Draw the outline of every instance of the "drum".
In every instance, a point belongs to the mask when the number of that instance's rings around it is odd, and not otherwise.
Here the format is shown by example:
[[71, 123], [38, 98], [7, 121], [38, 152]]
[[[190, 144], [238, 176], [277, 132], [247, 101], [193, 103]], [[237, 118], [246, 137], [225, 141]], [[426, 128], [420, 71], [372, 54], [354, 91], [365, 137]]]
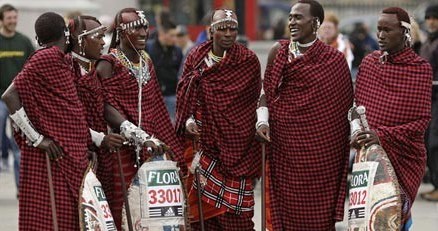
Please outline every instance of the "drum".
[[[400, 192], [400, 188], [395, 171], [384, 149], [379, 145], [373, 145], [366, 148], [363, 145], [357, 152], [350, 180], [348, 217], [348, 231], [368, 231], [373, 230], [377, 231], [382, 230], [388, 231], [395, 230], [401, 230], [402, 224], [402, 201]], [[352, 111], [357, 109], [360, 116], [360, 130], [364, 131], [368, 129], [368, 123], [366, 122], [365, 111], [364, 107], [353, 107]], [[356, 132], [352, 130], [352, 135]]]
[[[186, 212], [185, 193], [183, 185], [176, 162], [167, 160], [163, 156], [159, 157], [155, 157], [143, 164], [138, 171], [128, 190], [128, 198], [131, 216], [134, 230], [163, 231], [171, 231], [186, 230]], [[128, 230], [128, 225], [125, 207], [122, 212], [122, 230]]]
[[91, 162], [88, 167], [82, 182], [80, 193], [79, 207], [80, 229], [82, 231], [115, 231], [117, 230], [103, 189], [101, 184], [93, 171], [94, 162]]

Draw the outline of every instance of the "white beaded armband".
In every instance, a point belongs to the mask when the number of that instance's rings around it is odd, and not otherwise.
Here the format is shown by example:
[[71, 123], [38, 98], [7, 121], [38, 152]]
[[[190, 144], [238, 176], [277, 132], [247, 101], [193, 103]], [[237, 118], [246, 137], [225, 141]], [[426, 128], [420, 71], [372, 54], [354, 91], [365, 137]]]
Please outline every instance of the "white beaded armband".
[[257, 129], [262, 125], [270, 126], [269, 125], [268, 121], [269, 119], [269, 112], [267, 107], [263, 106], [261, 107], [259, 107], [256, 111], [257, 115], [257, 119], [256, 128]]
[[44, 138], [44, 136], [37, 132], [33, 126], [26, 113], [23, 107], [22, 107], [9, 117], [14, 121], [15, 125], [19, 127], [26, 137], [32, 144], [35, 148], [36, 147], [41, 143]]
[[144, 145], [144, 143], [148, 141], [152, 141], [155, 145], [159, 146], [162, 142], [158, 139], [153, 137], [148, 134], [143, 130], [127, 120], [126, 120], [121, 123], [120, 130], [121, 135], [128, 139], [129, 140], [133, 141], [142, 145]]
[[360, 119], [357, 118], [355, 119], [351, 121], [350, 120], [350, 125], [351, 137], [352, 137], [359, 132], [362, 131], [362, 128], [361, 124]]

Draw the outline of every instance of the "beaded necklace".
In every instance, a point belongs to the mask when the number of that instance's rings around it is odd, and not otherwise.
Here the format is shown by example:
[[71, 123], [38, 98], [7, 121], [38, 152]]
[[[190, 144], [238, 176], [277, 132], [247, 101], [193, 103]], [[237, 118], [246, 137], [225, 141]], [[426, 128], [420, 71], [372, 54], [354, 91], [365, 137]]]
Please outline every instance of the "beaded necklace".
[[206, 58], [204, 59], [207, 65], [208, 66], [210, 67], [211, 66], [215, 63], [219, 63], [226, 55], [226, 51], [224, 51], [224, 53], [222, 57], [214, 55], [212, 51], [213, 50], [210, 50]]
[[[111, 49], [111, 55], [112, 55], [119, 60], [122, 64], [124, 66], [129, 69], [132, 76], [139, 82], [141, 77], [141, 80], [143, 85], [144, 85], [149, 81], [151, 77], [149, 71], [148, 65], [145, 61], [149, 59], [147, 53], [143, 50], [139, 51], [141, 55], [140, 62], [141, 62], [142, 66], [140, 63], [136, 64], [132, 63], [121, 50], [117, 49]], [[140, 72], [141, 72], [142, 75], [143, 76], [140, 76]], [[141, 71], [140, 71], [140, 67], [141, 66]]]
[[92, 66], [91, 60], [80, 55], [72, 51], [71, 53], [73, 58], [84, 62], [87, 63], [88, 66], [86, 66], [80, 62], [79, 61], [77, 62], [81, 70], [81, 75], [83, 75], [88, 74], [91, 69], [91, 64]]
[[311, 46], [316, 42], [317, 38], [314, 38], [316, 39], [308, 43], [304, 44], [297, 42], [293, 42], [291, 39], [289, 46], [289, 54], [288, 61], [291, 62], [293, 58], [295, 58], [303, 55], [299, 50], [299, 48], [297, 47], [307, 48]]

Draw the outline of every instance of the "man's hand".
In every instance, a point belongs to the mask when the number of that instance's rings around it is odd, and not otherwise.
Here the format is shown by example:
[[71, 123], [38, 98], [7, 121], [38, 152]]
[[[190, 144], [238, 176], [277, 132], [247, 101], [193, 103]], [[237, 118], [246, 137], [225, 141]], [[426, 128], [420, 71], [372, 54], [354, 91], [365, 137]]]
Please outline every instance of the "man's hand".
[[147, 147], [149, 151], [151, 148], [151, 151], [150, 152], [155, 155], [161, 155], [166, 151], [169, 149], [165, 144], [160, 141], [158, 142], [161, 144], [157, 145], [153, 142], [154, 141], [149, 140], [143, 143], [144, 147]]
[[199, 137], [200, 135], [200, 130], [197, 124], [193, 122], [191, 123], [189, 123], [186, 127], [186, 134], [193, 137]]
[[376, 144], [380, 145], [380, 141], [379, 138], [375, 132], [370, 130], [371, 131], [363, 131], [356, 134], [352, 139], [350, 145], [355, 148], [358, 149], [359, 149], [363, 146], [366, 148], [371, 146], [372, 145]]
[[62, 159], [63, 155], [64, 155], [63, 152], [62, 148], [51, 139], [46, 137], [44, 137], [42, 142], [36, 147], [43, 150], [47, 153], [48, 157], [49, 155], [50, 160], [54, 160], [58, 161], [58, 159]]
[[256, 132], [256, 138], [261, 142], [270, 142], [270, 130], [269, 126], [263, 124], [259, 126]]
[[101, 148], [111, 151], [115, 151], [122, 147], [122, 146], [126, 140], [123, 136], [119, 135], [120, 134], [110, 133], [112, 134], [105, 135], [103, 139], [101, 144]]

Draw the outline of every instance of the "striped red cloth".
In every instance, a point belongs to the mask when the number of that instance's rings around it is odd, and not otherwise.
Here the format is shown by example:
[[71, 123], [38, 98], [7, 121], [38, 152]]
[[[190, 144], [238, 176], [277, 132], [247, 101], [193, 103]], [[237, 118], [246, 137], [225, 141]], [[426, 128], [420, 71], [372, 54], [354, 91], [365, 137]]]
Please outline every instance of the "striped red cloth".
[[[176, 137], [170, 118], [166, 109], [164, 103], [153, 66], [151, 59], [147, 60], [151, 78], [147, 84], [143, 85], [142, 92], [142, 121], [141, 128], [150, 135], [153, 135], [168, 145], [174, 153], [173, 157], [177, 163], [184, 173], [188, 171], [183, 158], [183, 149], [182, 145]], [[129, 70], [118, 60], [112, 54], [102, 56], [100, 60], [105, 60], [111, 63], [113, 67], [113, 76], [110, 78], [101, 79], [102, 84], [107, 102], [120, 112], [123, 116], [134, 124], [138, 124], [138, 82], [131, 74]], [[113, 198], [109, 198], [110, 206], [117, 226], [120, 227], [121, 217], [121, 212], [123, 201], [120, 178], [117, 161], [117, 155], [112, 155], [113, 177]], [[133, 147], [126, 147], [121, 150], [120, 153], [124, 170], [125, 180], [129, 185], [137, 170], [134, 166], [135, 162], [135, 152]], [[150, 156], [144, 149], [143, 152], [143, 160]]]
[[[83, 107], [79, 100], [74, 82], [76, 78], [71, 66], [71, 62], [66, 62], [64, 53], [57, 47], [51, 47], [37, 51], [28, 61], [23, 69], [15, 78], [14, 84], [19, 93], [20, 98], [29, 118], [37, 130], [46, 137], [53, 139], [61, 146], [65, 155], [63, 159], [51, 163], [59, 230], [79, 230], [78, 205], [79, 191], [84, 173], [87, 167], [87, 146], [91, 141]], [[20, 189], [19, 206], [19, 230], [52, 230], [52, 219], [45, 154], [42, 150], [27, 145], [21, 135], [15, 135], [21, 149]]]
[[344, 205], [346, 194], [348, 161], [349, 153], [349, 123], [347, 119], [347, 113], [353, 102], [353, 87], [347, 63], [343, 54], [318, 40], [299, 58], [288, 61], [288, 51], [289, 41], [280, 41], [280, 47], [272, 65], [267, 67], [265, 74], [264, 84], [270, 115], [271, 141], [268, 153], [270, 192], [269, 198], [271, 203], [272, 220], [273, 230], [334, 230], [335, 221], [343, 220]]
[[402, 189], [408, 198], [405, 210], [409, 211], [414, 201], [425, 170], [426, 158], [424, 140], [424, 133], [430, 120], [431, 102], [432, 74], [430, 65], [416, 54], [410, 48], [406, 48], [395, 54], [389, 55], [386, 62], [382, 64], [379, 60], [382, 52], [376, 51], [369, 55], [363, 60], [358, 73], [355, 96], [357, 105], [365, 105], [367, 118], [371, 129], [376, 131], [382, 146], [385, 150], [394, 168]]
[[[256, 118], [255, 113], [261, 85], [259, 61], [253, 52], [238, 44], [233, 45], [227, 52], [223, 60], [209, 68], [205, 63], [204, 59], [212, 48], [212, 42], [207, 42], [191, 51], [186, 60], [182, 77], [177, 87], [177, 102], [176, 127], [178, 136], [184, 141], [185, 122], [191, 115], [195, 116], [199, 123], [201, 135], [197, 145], [203, 153], [201, 160], [201, 174], [206, 180], [206, 185], [203, 189], [202, 201], [208, 204], [208, 211], [206, 219], [221, 219], [230, 213], [240, 215], [240, 221], [253, 216], [254, 197], [252, 181], [254, 177], [260, 174], [261, 155], [259, 144], [254, 140]], [[197, 205], [196, 195], [197, 191], [195, 185], [190, 185], [189, 197], [192, 208], [191, 209], [194, 220], [197, 220], [197, 212], [193, 210]], [[252, 222], [247, 222], [235, 227], [245, 226], [247, 230], [253, 226]], [[189, 155], [186, 159], [191, 159]]]

